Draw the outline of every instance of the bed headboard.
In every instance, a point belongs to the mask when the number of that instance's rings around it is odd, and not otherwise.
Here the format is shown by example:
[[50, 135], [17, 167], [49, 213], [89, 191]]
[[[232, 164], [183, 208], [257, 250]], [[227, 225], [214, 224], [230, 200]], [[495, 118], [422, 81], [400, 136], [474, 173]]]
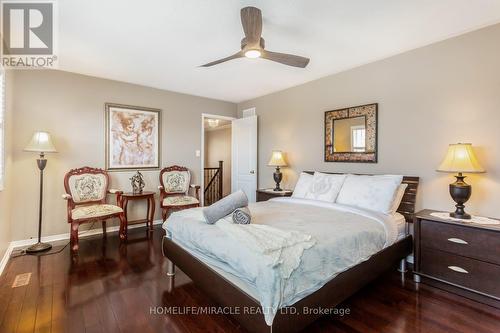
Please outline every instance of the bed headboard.
[[[404, 216], [406, 221], [412, 223], [415, 211], [416, 198], [419, 182], [419, 177], [413, 176], [403, 176], [402, 184], [408, 184], [404, 195], [400, 205], [396, 211]], [[323, 172], [329, 174], [342, 174], [344, 173]], [[309, 174], [314, 174], [314, 171], [303, 171]], [[361, 173], [357, 175], [362, 175]]]

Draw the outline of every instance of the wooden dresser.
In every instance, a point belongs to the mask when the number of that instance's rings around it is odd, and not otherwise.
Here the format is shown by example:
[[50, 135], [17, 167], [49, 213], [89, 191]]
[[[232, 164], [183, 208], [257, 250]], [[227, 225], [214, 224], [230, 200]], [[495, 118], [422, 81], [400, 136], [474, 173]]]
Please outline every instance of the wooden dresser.
[[423, 210], [416, 214], [414, 227], [415, 235], [414, 247], [415, 261], [414, 272], [416, 282], [421, 281], [455, 293], [500, 308], [500, 225], [483, 225], [465, 222], [446, 220], [440, 219], [431, 215], [432, 210]]

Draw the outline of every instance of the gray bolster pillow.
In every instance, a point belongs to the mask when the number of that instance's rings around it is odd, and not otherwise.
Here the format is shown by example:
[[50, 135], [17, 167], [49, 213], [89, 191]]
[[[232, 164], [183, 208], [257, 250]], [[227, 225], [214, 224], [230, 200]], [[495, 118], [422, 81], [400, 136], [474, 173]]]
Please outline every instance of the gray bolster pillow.
[[238, 208], [244, 207], [248, 205], [248, 199], [246, 195], [242, 190], [238, 190], [238, 191], [229, 195], [215, 203], [203, 209], [203, 214], [208, 224], [214, 224], [220, 219], [230, 214]]
[[246, 207], [241, 207], [243, 208], [238, 208], [233, 212], [232, 217], [234, 223], [239, 224], [250, 224], [251, 222], [251, 215], [250, 210]]

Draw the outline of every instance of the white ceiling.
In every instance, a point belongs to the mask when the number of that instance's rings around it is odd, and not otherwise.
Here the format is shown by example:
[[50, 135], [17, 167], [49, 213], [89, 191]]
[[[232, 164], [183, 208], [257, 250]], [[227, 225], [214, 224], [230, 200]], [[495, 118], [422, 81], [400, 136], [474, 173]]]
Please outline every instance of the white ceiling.
[[[500, 0], [275, 0], [271, 1], [205, 0], [59, 0], [59, 68], [68, 71], [234, 102], [239, 102], [280, 90], [422, 46], [495, 23], [500, 22]], [[230, 55], [238, 51], [243, 34], [238, 10], [250, 4], [261, 9], [263, 14], [263, 36], [266, 41], [266, 49], [278, 52], [291, 53], [312, 58], [307, 69], [294, 68], [260, 59], [238, 59], [209, 68], [200, 68], [199, 65]]]

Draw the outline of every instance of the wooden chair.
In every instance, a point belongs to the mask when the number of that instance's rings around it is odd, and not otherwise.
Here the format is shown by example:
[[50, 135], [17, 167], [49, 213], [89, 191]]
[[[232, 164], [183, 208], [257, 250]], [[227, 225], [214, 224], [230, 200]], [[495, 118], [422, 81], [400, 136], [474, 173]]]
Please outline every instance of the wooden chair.
[[[71, 242], [71, 248], [74, 252], [78, 250], [78, 229], [80, 224], [97, 221], [102, 221], [103, 233], [106, 237], [106, 220], [115, 217], [119, 218], [120, 222], [120, 230], [119, 235], [121, 240], [126, 239], [127, 228], [123, 209], [120, 207], [121, 191], [108, 189], [109, 183], [109, 176], [107, 172], [101, 169], [88, 167], [77, 168], [70, 170], [65, 176], [64, 181], [64, 185], [66, 193], [63, 197], [67, 202], [67, 219], [71, 226], [70, 238]], [[106, 194], [111, 193], [116, 195], [116, 205], [106, 203]]]
[[[190, 184], [191, 176], [189, 170], [184, 167], [175, 165], [169, 167], [163, 168], [160, 172], [159, 180], [160, 184], [159, 188], [160, 192], [160, 206], [162, 209], [162, 217], [164, 222], [166, 220], [170, 210], [181, 210], [190, 208], [199, 207], [199, 196], [200, 186]], [[189, 189], [191, 188], [195, 189], [195, 197], [189, 196]]]

